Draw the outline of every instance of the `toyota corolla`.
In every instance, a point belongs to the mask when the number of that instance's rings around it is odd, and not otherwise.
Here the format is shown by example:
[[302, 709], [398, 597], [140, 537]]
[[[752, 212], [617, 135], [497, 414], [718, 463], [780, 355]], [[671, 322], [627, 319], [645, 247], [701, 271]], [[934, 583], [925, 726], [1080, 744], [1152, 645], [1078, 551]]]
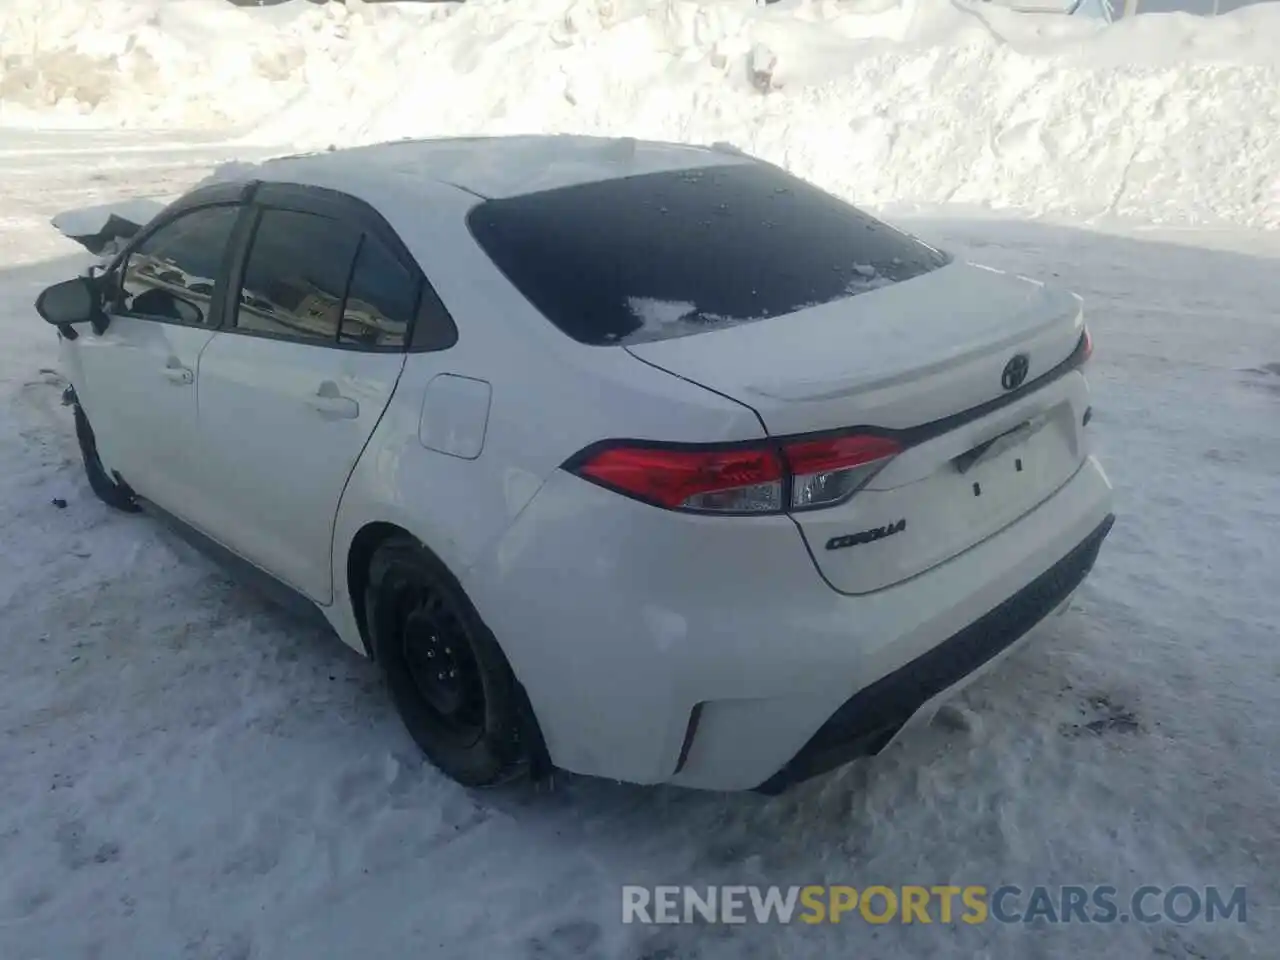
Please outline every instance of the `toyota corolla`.
[[99, 268], [46, 289], [36, 308], [56, 329], [90, 487], [114, 508], [154, 510], [224, 559], [322, 614], [346, 643], [378, 660], [407, 730], [441, 771], [469, 786], [557, 768], [640, 783], [773, 791], [880, 748], [1066, 603], [1089, 571], [1112, 522], [1111, 487], [1089, 447], [1088, 332], [1077, 296], [958, 259], [775, 167], [728, 148], [551, 136], [401, 142], [229, 167], [150, 218], [113, 216], [72, 234], [105, 255]]

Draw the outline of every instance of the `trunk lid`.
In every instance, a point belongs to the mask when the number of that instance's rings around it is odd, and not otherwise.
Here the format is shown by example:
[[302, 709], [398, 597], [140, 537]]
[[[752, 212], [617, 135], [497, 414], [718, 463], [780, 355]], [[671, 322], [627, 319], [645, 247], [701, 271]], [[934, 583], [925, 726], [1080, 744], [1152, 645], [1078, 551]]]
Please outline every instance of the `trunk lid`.
[[[626, 345], [636, 358], [745, 403], [756, 411], [771, 437], [856, 428], [896, 431], [907, 447], [844, 504], [793, 513], [820, 572], [836, 590], [867, 593], [917, 575], [998, 532], [1050, 496], [1075, 473], [1086, 454], [1081, 420], [1088, 403], [1082, 376], [1051, 377], [1076, 351], [1084, 329], [1080, 301], [1073, 294], [977, 265], [955, 262], [919, 277], [787, 315], [723, 328], [711, 333]], [[1019, 385], [1010, 387], [1004, 371], [1019, 356], [1026, 362]]]
[[773, 436], [866, 425], [898, 429], [917, 426], [978, 406], [1003, 395], [1002, 371], [1014, 354], [1025, 353], [1029, 362], [1025, 382], [1030, 383], [1068, 357], [1080, 339], [1083, 323], [1079, 300], [1073, 294], [977, 265], [957, 262], [917, 278], [783, 316], [725, 327], [710, 333], [626, 345], [626, 349], [639, 359], [750, 405]]

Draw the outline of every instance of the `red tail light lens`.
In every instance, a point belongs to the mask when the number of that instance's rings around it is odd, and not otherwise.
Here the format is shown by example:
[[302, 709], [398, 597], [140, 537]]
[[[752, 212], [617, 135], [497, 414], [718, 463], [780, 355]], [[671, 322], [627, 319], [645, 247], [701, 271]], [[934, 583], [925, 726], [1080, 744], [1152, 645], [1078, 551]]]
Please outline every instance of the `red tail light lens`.
[[847, 435], [782, 444], [701, 450], [680, 446], [612, 444], [587, 453], [569, 466], [573, 473], [628, 496], [670, 509], [700, 512], [742, 514], [776, 514], [792, 509], [809, 509], [841, 503], [863, 486], [902, 446], [890, 438], [865, 435]]
[[579, 475], [630, 496], [672, 509], [728, 513], [773, 513], [781, 510], [784, 473], [781, 461], [771, 448], [740, 448], [704, 451], [667, 447], [612, 446], [590, 456], [575, 470]]
[[1086, 325], [1083, 330], [1081, 348], [1082, 352], [1081, 363], [1088, 361], [1092, 355], [1094, 347], [1092, 335]]

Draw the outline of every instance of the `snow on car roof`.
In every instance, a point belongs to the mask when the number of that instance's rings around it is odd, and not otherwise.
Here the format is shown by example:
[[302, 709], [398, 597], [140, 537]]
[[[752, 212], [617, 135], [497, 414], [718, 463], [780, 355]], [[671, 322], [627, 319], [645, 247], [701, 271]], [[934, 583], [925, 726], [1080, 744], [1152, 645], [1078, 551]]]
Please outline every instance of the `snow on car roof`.
[[230, 165], [217, 179], [262, 179], [333, 187], [339, 180], [347, 191], [359, 195], [363, 183], [385, 197], [388, 190], [412, 192], [414, 183], [425, 189], [432, 182], [449, 184], [488, 199], [510, 197], [577, 184], [657, 172], [750, 162], [750, 158], [731, 149], [637, 140], [567, 135], [523, 135], [519, 136], [408, 140], [273, 159], [257, 165]]

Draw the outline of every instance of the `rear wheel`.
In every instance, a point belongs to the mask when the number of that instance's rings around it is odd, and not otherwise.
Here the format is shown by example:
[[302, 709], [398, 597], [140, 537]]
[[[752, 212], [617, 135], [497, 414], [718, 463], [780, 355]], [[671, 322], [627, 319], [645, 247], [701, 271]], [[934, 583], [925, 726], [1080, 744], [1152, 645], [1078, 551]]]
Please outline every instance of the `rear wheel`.
[[140, 510], [132, 493], [108, 475], [98, 453], [94, 433], [81, 407], [77, 403], [74, 407], [75, 428], [87, 478], [93, 492], [103, 502], [114, 509], [132, 513]]
[[518, 690], [512, 671], [493, 637], [452, 575], [411, 537], [398, 535], [378, 547], [371, 560], [364, 602], [374, 653], [384, 670], [391, 696], [409, 733], [433, 764], [464, 786], [487, 786], [522, 775], [527, 768], [527, 751], [521, 741]]

